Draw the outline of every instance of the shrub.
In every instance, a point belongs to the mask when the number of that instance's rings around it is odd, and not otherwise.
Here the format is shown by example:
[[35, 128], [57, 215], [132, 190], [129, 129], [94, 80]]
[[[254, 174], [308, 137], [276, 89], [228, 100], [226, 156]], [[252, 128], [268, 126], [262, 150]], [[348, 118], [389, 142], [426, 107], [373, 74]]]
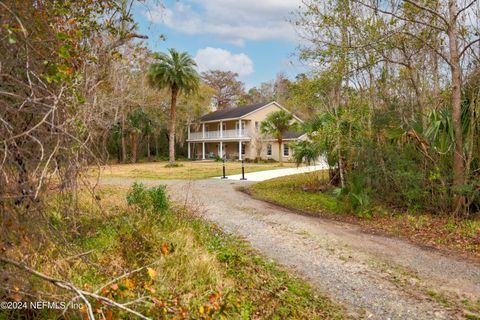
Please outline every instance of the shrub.
[[165, 185], [161, 185], [147, 189], [143, 184], [135, 182], [132, 186], [127, 195], [127, 204], [136, 206], [143, 211], [148, 210], [152, 210], [159, 213], [165, 213], [169, 208], [169, 202]]
[[146, 191], [146, 187], [143, 184], [135, 182], [130, 189], [127, 195], [127, 203], [130, 205], [135, 205], [139, 207], [144, 210], [145, 210], [149, 207], [148, 195]]
[[169, 202], [166, 187], [165, 185], [159, 185], [159, 186], [151, 188], [148, 190], [148, 194], [150, 198], [153, 209], [158, 212], [166, 212], [169, 208]]
[[348, 183], [346, 187], [340, 191], [339, 195], [339, 199], [343, 201], [344, 209], [348, 211], [352, 211], [359, 216], [364, 217], [370, 217], [370, 212], [371, 200], [368, 189], [366, 185], [365, 178], [360, 172], [355, 172], [352, 176]]

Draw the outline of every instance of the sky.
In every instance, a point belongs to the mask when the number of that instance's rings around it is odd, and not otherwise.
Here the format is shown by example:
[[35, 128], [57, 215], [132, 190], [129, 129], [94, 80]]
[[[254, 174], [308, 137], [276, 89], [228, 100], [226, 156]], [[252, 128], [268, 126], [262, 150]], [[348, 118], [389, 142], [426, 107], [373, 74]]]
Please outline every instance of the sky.
[[[189, 52], [197, 63], [199, 72], [210, 70], [220, 70], [237, 72], [247, 89], [273, 79], [281, 71], [291, 78], [304, 70], [296, 57], [296, 49], [300, 41], [293, 25], [289, 22], [293, 17], [291, 13], [298, 10], [301, 0], [166, 0], [160, 1], [148, 0], [137, 5], [134, 9], [135, 20], [139, 23], [139, 32], [150, 37], [146, 42], [148, 47], [154, 51], [165, 51], [170, 48]], [[161, 35], [165, 36], [167, 40], [161, 40]]]

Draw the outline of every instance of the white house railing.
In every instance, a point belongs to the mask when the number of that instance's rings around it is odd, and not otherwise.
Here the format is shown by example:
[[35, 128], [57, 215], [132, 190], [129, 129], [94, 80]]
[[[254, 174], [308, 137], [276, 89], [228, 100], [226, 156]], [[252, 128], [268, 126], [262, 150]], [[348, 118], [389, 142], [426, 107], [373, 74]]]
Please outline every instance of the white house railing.
[[201, 132], [191, 132], [190, 135], [190, 140], [208, 139], [239, 138], [249, 138], [250, 136], [247, 130], [242, 130], [242, 132], [239, 131], [241, 130], [232, 129], [234, 130], [223, 130], [223, 132], [219, 131], [209, 131]]

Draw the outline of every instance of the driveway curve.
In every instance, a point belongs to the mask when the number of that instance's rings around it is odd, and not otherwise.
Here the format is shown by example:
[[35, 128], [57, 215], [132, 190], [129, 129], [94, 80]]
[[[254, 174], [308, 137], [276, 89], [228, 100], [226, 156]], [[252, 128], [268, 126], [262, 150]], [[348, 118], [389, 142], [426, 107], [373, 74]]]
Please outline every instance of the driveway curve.
[[466, 310], [466, 301], [480, 301], [480, 265], [447, 255], [435, 250], [421, 248], [403, 240], [365, 233], [356, 225], [314, 217], [303, 216], [286, 209], [254, 199], [237, 189], [249, 182], [208, 179], [193, 181], [163, 181], [108, 178], [101, 180], [101, 184], [114, 185], [129, 185], [135, 181], [151, 184], [167, 184], [172, 199], [199, 211], [209, 220], [213, 221], [225, 230], [243, 238], [264, 255], [310, 281], [314, 286], [337, 302], [343, 304], [354, 317], [372, 319], [464, 319]]

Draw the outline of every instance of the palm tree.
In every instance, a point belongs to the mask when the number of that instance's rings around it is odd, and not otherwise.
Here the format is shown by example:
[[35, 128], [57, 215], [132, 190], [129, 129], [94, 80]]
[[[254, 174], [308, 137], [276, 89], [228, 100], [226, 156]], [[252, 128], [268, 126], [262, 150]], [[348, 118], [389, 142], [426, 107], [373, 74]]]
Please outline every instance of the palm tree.
[[170, 117], [169, 140], [169, 165], [173, 165], [175, 161], [175, 141], [176, 119], [176, 107], [178, 94], [183, 92], [187, 94], [195, 92], [199, 88], [200, 78], [195, 68], [196, 64], [192, 57], [186, 52], [178, 52], [173, 48], [168, 50], [169, 54], [163, 53], [156, 53], [155, 58], [160, 62], [151, 64], [147, 76], [148, 81], [151, 86], [159, 90], [166, 88], [170, 89], [171, 95]]
[[282, 147], [283, 137], [286, 132], [297, 129], [297, 123], [293, 121], [293, 116], [291, 113], [281, 110], [269, 114], [265, 120], [261, 122], [260, 129], [260, 133], [271, 136], [277, 139], [279, 149], [278, 153], [280, 165], [281, 166], [283, 165], [282, 156]]

